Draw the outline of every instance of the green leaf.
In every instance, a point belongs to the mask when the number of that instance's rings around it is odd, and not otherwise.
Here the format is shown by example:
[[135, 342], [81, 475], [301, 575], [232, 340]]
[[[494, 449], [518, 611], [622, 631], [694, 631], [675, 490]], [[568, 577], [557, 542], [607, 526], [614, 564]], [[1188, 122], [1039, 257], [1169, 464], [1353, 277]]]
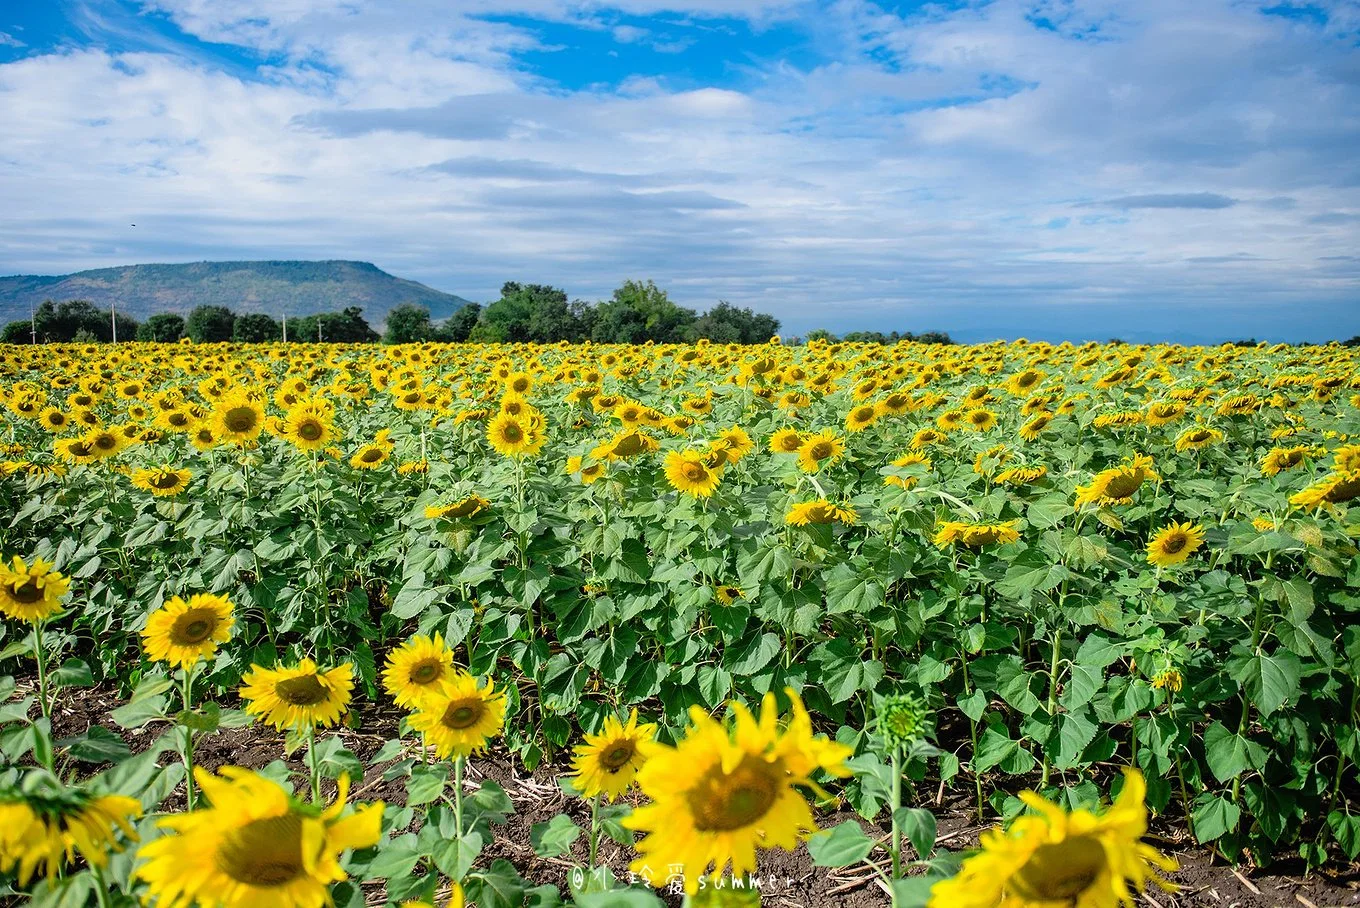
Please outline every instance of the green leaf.
[[827, 574], [826, 586], [827, 614], [847, 613], [866, 614], [885, 602], [885, 591], [881, 582], [873, 574], [857, 572], [849, 563], [842, 561]]
[[781, 640], [776, 634], [768, 632], [760, 636], [752, 635], [725, 648], [723, 662], [726, 669], [736, 676], [746, 676], [753, 675], [769, 664], [781, 648]]
[[433, 852], [432, 857], [437, 867], [451, 879], [462, 879], [472, 867], [484, 846], [483, 835], [474, 831], [464, 832], [461, 837], [452, 836], [441, 840]]
[[928, 860], [933, 856], [937, 832], [937, 819], [931, 811], [921, 808], [902, 807], [895, 812], [898, 825], [914, 848], [919, 860]]
[[117, 763], [131, 756], [132, 752], [126, 743], [115, 733], [101, 726], [93, 725], [82, 735], [62, 740], [56, 743], [57, 748], [67, 748], [71, 757], [85, 762], [98, 763]]
[[517, 908], [523, 900], [526, 886], [510, 863], [502, 859], [495, 861], [489, 869], [476, 872], [468, 877], [465, 886], [467, 898], [481, 908]]
[[1056, 588], [1071, 574], [1062, 564], [1054, 564], [1038, 549], [1029, 549], [1016, 558], [1008, 568], [1004, 577], [996, 585], [996, 589], [1005, 597], [1018, 600], [1036, 591], [1046, 592]]
[[1195, 837], [1202, 843], [1210, 842], [1237, 828], [1241, 814], [1240, 807], [1227, 799], [1218, 795], [1206, 794], [1197, 799], [1192, 816]]
[[1353, 861], [1360, 855], [1360, 816], [1355, 816], [1339, 811], [1333, 811], [1327, 815], [1327, 824], [1335, 839], [1349, 859]]
[[557, 814], [551, 820], [533, 825], [530, 834], [530, 841], [534, 850], [540, 857], [547, 858], [557, 857], [569, 852], [571, 846], [582, 833], [582, 829], [565, 814]]
[[63, 688], [78, 687], [80, 688], [94, 686], [94, 680], [89, 666], [81, 659], [73, 657], [64, 662], [61, 667], [52, 672], [50, 679], [54, 686]]
[[814, 866], [823, 867], [842, 867], [862, 863], [874, 846], [874, 842], [855, 821], [847, 821], [809, 837], [807, 844], [808, 850], [813, 859]]
[[982, 736], [973, 759], [973, 772], [982, 773], [997, 767], [1010, 774], [1018, 774], [1029, 771], [1036, 765], [1036, 761], [1032, 755], [1022, 747], [1020, 742], [1010, 739], [1004, 731], [996, 727], [990, 727]]
[[1280, 651], [1272, 655], [1253, 653], [1244, 646], [1238, 646], [1224, 666], [1231, 677], [1242, 685], [1248, 696], [1264, 716], [1268, 716], [1283, 706], [1298, 693], [1302, 669], [1301, 661], [1292, 652]]
[[1204, 734], [1205, 759], [1215, 777], [1221, 782], [1227, 782], [1248, 770], [1259, 770], [1263, 768], [1268, 755], [1262, 746], [1232, 732], [1220, 722], [1215, 721], [1206, 728]]
[[438, 800], [442, 796], [448, 780], [449, 772], [448, 764], [421, 764], [412, 765], [410, 778], [407, 784], [407, 805], [417, 806]]

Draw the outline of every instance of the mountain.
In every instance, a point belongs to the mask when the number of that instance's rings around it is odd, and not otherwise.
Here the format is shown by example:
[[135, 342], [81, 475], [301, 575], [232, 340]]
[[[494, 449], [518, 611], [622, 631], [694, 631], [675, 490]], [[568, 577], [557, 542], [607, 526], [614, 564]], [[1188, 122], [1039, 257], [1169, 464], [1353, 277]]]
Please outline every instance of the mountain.
[[469, 301], [416, 282], [395, 277], [366, 262], [338, 261], [253, 261], [134, 265], [84, 271], [62, 276], [23, 275], [0, 277], [0, 323], [29, 318], [30, 309], [45, 300], [85, 299], [104, 309], [112, 303], [121, 311], [140, 321], [157, 312], [187, 313], [199, 304], [223, 305], [238, 313], [264, 312], [277, 318], [281, 315], [300, 316], [358, 305], [369, 323], [379, 325], [393, 307], [408, 302], [427, 307], [435, 320], [444, 319]]

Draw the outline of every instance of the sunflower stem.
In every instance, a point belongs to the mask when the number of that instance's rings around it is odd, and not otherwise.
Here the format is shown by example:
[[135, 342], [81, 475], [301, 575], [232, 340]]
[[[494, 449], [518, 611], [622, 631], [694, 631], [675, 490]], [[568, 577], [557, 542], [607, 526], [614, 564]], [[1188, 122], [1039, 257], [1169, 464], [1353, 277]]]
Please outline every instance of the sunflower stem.
[[892, 779], [891, 792], [891, 844], [890, 848], [891, 866], [891, 902], [894, 908], [898, 906], [897, 888], [894, 883], [901, 878], [902, 832], [899, 816], [901, 805], [902, 781], [901, 748], [900, 744], [893, 744], [891, 756]]
[[310, 725], [308, 732], [308, 759], [312, 800], [314, 804], [320, 803], [320, 776], [317, 761], [316, 735], [315, 726]]
[[105, 879], [102, 865], [91, 863], [90, 867], [95, 883], [95, 889], [98, 908], [111, 908], [112, 904], [110, 888]]
[[597, 794], [591, 801], [590, 830], [589, 839], [589, 867], [592, 873], [596, 866], [599, 836], [598, 811], [601, 795]]
[[454, 773], [454, 783], [455, 787], [454, 798], [455, 823], [456, 837], [461, 840], [463, 833], [463, 818], [462, 803], [463, 793], [464, 757], [459, 756], [455, 758]]
[[46, 654], [42, 638], [45, 621], [39, 621], [34, 624], [34, 653], [38, 675], [39, 695], [40, 706], [42, 717], [50, 722], [51, 714], [51, 706], [48, 688], [48, 679], [46, 667]]
[[[184, 740], [182, 754], [186, 775], [186, 801], [187, 809], [193, 811], [196, 799], [193, 772], [193, 728], [187, 724], [183, 725]], [[192, 707], [191, 693], [192, 689], [192, 678], [196, 663], [183, 667], [182, 674], [182, 699], [184, 712], [188, 713]]]

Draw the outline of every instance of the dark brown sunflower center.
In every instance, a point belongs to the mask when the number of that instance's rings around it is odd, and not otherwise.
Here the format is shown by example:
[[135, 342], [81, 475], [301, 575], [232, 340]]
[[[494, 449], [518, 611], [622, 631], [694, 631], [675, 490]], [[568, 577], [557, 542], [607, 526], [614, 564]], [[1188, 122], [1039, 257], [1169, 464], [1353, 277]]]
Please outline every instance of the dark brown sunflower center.
[[117, 447], [117, 437], [111, 433], [103, 432], [96, 435], [92, 440], [91, 446], [101, 451], [107, 451], [112, 450]]
[[1099, 877], [1107, 862], [1103, 846], [1096, 840], [1088, 836], [1076, 836], [1058, 843], [1046, 844], [1038, 847], [1027, 862], [1010, 879], [1009, 888], [1023, 900], [1039, 902], [1075, 903], [1075, 898], [1089, 888]]
[[782, 769], [777, 763], [769, 763], [753, 755], [747, 755], [730, 773], [723, 772], [721, 764], [716, 764], [685, 794], [694, 819], [695, 829], [706, 832], [723, 832], [735, 830], [755, 823], [767, 814], [777, 799]]
[[224, 414], [223, 423], [229, 431], [236, 433], [244, 433], [252, 431], [259, 422], [259, 414], [255, 409], [247, 406], [238, 406], [230, 409]]
[[43, 597], [43, 592], [35, 580], [30, 578], [16, 587], [10, 587], [10, 595], [14, 600], [23, 604], [31, 604], [40, 601]]
[[624, 740], [616, 742], [606, 751], [601, 754], [599, 758], [600, 766], [612, 773], [619, 771], [631, 761], [636, 752], [636, 745], [631, 741]]
[[413, 683], [421, 685], [427, 685], [443, 675], [443, 664], [434, 659], [427, 659], [417, 663], [410, 669], [409, 680]]
[[180, 412], [171, 412], [167, 417], [167, 422], [171, 425], [177, 427], [181, 427], [188, 424], [189, 418], [187, 414]]
[[365, 463], [376, 463], [382, 460], [384, 455], [380, 449], [372, 448], [368, 448], [363, 451], [359, 459]]
[[614, 447], [614, 454], [625, 457], [634, 455], [640, 452], [643, 446], [643, 442], [641, 436], [634, 434], [629, 434], [620, 439]]
[[523, 431], [517, 424], [511, 423], [507, 423], [502, 429], [502, 437], [507, 443], [514, 444], [520, 443], [523, 439]]
[[328, 695], [327, 691], [315, 674], [308, 674], [279, 681], [275, 684], [275, 694], [284, 702], [294, 706], [308, 706], [317, 704], [326, 700]]
[[200, 643], [209, 638], [217, 628], [217, 619], [216, 615], [206, 610], [192, 610], [181, 615], [173, 626], [171, 633], [171, 639], [177, 645], [192, 645]]
[[686, 480], [696, 483], [704, 481], [707, 477], [707, 471], [703, 465], [695, 462], [690, 462], [685, 464], [683, 472]]
[[831, 456], [833, 452], [833, 446], [827, 442], [818, 442], [812, 446], [809, 453], [812, 458], [816, 460], [820, 460], [825, 459]]
[[1110, 480], [1106, 487], [1105, 497], [1117, 499], [1127, 498], [1137, 491], [1143, 481], [1140, 474], [1121, 473]]
[[1188, 539], [1187, 535], [1178, 531], [1168, 535], [1163, 541], [1161, 547], [1164, 553], [1173, 555], [1182, 551], [1188, 545]]
[[291, 812], [285, 816], [256, 820], [225, 834], [213, 857], [216, 868], [236, 882], [257, 887], [277, 887], [292, 882], [306, 871], [302, 851], [303, 820], [300, 815]]
[[980, 413], [974, 413], [970, 415], [970, 420], [975, 424], [985, 424], [991, 419], [990, 414], [978, 412]]
[[308, 420], [301, 423], [298, 428], [298, 434], [303, 440], [311, 442], [316, 441], [322, 437], [323, 433], [321, 425], [315, 421]]
[[156, 473], [151, 480], [151, 483], [155, 488], [164, 490], [176, 488], [179, 483], [179, 476], [171, 472]]
[[1336, 482], [1326, 495], [1324, 499], [1330, 503], [1342, 503], [1360, 496], [1360, 478], [1353, 478]]
[[441, 718], [441, 724], [448, 728], [455, 730], [463, 730], [475, 726], [481, 719], [485, 713], [485, 705], [480, 698], [473, 697], [453, 701], [448, 704]]

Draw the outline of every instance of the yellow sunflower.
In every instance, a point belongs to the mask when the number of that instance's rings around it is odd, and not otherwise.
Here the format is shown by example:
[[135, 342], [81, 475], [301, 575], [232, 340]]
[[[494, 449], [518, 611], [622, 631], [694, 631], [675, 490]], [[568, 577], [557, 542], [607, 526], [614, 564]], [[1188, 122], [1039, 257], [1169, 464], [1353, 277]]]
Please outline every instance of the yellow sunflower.
[[573, 758], [574, 784], [583, 797], [590, 798], [601, 796], [612, 801], [622, 795], [632, 784], [652, 749], [656, 731], [656, 724], [638, 724], [638, 711], [633, 709], [626, 724], [612, 716], [607, 717], [601, 730], [593, 735], [587, 735], [583, 744], [575, 749]]
[[1273, 447], [1261, 461], [1261, 471], [1263, 475], [1273, 476], [1285, 471], [1294, 469], [1304, 465], [1308, 457], [1314, 454], [1313, 449], [1308, 446], [1295, 446], [1287, 448]]
[[787, 427], [777, 431], [769, 438], [768, 443], [771, 452], [778, 454], [796, 454], [803, 443], [803, 437], [798, 431]]
[[302, 451], [319, 451], [329, 446], [336, 436], [332, 423], [310, 407], [298, 406], [289, 410], [283, 424], [283, 438]]
[[476, 494], [471, 494], [451, 503], [427, 506], [424, 510], [424, 517], [431, 520], [445, 518], [458, 519], [471, 517], [490, 507], [491, 503], [486, 499]]
[[851, 409], [845, 420], [845, 428], [851, 432], [859, 432], [865, 430], [879, 418], [879, 410], [872, 404], [862, 404]]
[[825, 464], [836, 462], [845, 452], [845, 444], [834, 431], [824, 430], [806, 437], [798, 450], [797, 464], [800, 470], [807, 473], [815, 473]]
[[970, 548], [978, 548], [994, 544], [1003, 545], [1018, 541], [1017, 521], [993, 524], [989, 523], [971, 523], [956, 521], [949, 521], [940, 526], [932, 541], [937, 547], [944, 548], [952, 544], [958, 543]]
[[796, 526], [805, 526], [813, 524], [829, 524], [838, 522], [850, 525], [857, 523], [858, 515], [854, 509], [846, 505], [835, 505], [824, 498], [811, 501], [796, 503], [785, 515], [786, 524]]
[[150, 492], [157, 497], [165, 497], [176, 496], [186, 489], [192, 477], [191, 471], [183, 468], [177, 469], [168, 464], [136, 470], [130, 479], [135, 487]]
[[581, 456], [573, 455], [568, 458], [565, 471], [569, 474], [577, 475], [584, 486], [594, 483], [605, 475], [607, 468], [605, 463], [598, 461], [586, 464]]
[[210, 660], [215, 657], [219, 644], [229, 641], [234, 623], [232, 602], [224, 596], [208, 593], [192, 595], [187, 601], [178, 596], [173, 597], [151, 614], [141, 635], [146, 656], [153, 661], [164, 661], [174, 667], [187, 668], [194, 666], [199, 660]]
[[1335, 472], [1319, 482], [1290, 497], [1290, 504], [1300, 508], [1311, 509], [1345, 503], [1360, 496], [1360, 469], [1343, 472]]
[[1019, 435], [1023, 440], [1032, 441], [1040, 436], [1053, 420], [1053, 415], [1046, 412], [1039, 412], [1030, 418], [1019, 430]]
[[1178, 435], [1174, 446], [1177, 451], [1199, 450], [1222, 440], [1224, 436], [1221, 431], [1204, 426], [1197, 426], [1185, 430]]
[[720, 447], [727, 453], [729, 462], [736, 463], [749, 454], [754, 450], [754, 443], [743, 428], [734, 425], [720, 432], [714, 443], [714, 447]]
[[339, 861], [343, 852], [375, 845], [381, 836], [382, 802], [361, 805], [344, 818], [349, 781], [342, 775], [336, 799], [328, 808], [298, 803], [282, 786], [247, 769], [224, 766], [219, 777], [199, 769], [194, 775], [210, 807], [161, 819], [158, 824], [167, 834], [139, 848], [141, 864], [133, 873], [148, 884], [146, 899], [163, 908], [190, 908], [195, 905], [219, 908], [321, 908], [331, 903], [331, 885], [348, 878]]
[[720, 585], [715, 587], [715, 595], [719, 602], [724, 605], [730, 605], [737, 601], [745, 598], [745, 595], [740, 587], [732, 585]]
[[397, 473], [404, 476], [409, 475], [423, 475], [428, 474], [430, 466], [428, 460], [421, 460], [411, 461], [400, 464], [397, 469]]
[[997, 474], [992, 478], [992, 482], [999, 485], [1024, 486], [1035, 482], [1047, 475], [1047, 467], [1042, 465], [1020, 466], [1007, 469]]
[[422, 699], [408, 721], [412, 728], [424, 734], [440, 759], [452, 757], [464, 758], [485, 749], [489, 740], [500, 733], [504, 725], [506, 705], [504, 694], [489, 683], [484, 687], [480, 686], [476, 677], [462, 672], [456, 672], [444, 679]]
[[123, 451], [128, 445], [128, 440], [119, 432], [112, 428], [95, 426], [82, 436], [81, 440], [85, 443], [90, 453], [97, 458], [106, 458], [115, 456]]
[[528, 420], [502, 411], [490, 420], [487, 430], [487, 439], [497, 453], [507, 457], [521, 457], [538, 453], [544, 442], [542, 435], [533, 429]]
[[279, 729], [302, 729], [334, 725], [348, 709], [354, 681], [352, 665], [348, 663], [329, 670], [320, 670], [312, 659], [304, 659], [294, 667], [267, 669], [255, 664], [244, 677], [240, 695], [246, 702], [246, 711]]
[[20, 556], [14, 555], [8, 567], [0, 560], [0, 612], [9, 618], [35, 623], [48, 619], [61, 610], [60, 599], [68, 592], [70, 580], [52, 569], [52, 565], [37, 556], [29, 566]]
[[792, 710], [786, 718], [779, 715], [774, 693], [766, 693], [758, 719], [740, 704], [733, 703], [731, 728], [714, 720], [700, 706], [690, 708], [691, 726], [676, 747], [657, 745], [638, 774], [639, 787], [652, 800], [623, 821], [625, 827], [645, 833], [631, 868], [658, 886], [674, 872], [683, 874], [687, 893], [694, 894], [701, 878], [711, 873], [721, 875], [729, 864], [734, 877], [756, 870], [756, 848], [795, 849], [802, 838], [817, 830], [803, 789], [820, 792], [811, 775], [819, 770], [841, 778], [850, 774], [843, 761], [852, 753], [848, 747], [812, 735], [811, 721], [796, 693], [788, 690]]
[[1097, 474], [1089, 485], [1077, 488], [1076, 502], [1078, 506], [1089, 504], [1104, 506], [1128, 504], [1146, 480], [1156, 481], [1161, 479], [1154, 470], [1152, 458], [1145, 455], [1136, 454], [1121, 466], [1104, 470]]
[[1147, 544], [1147, 561], [1158, 567], [1165, 567], [1181, 563], [1204, 544], [1204, 531], [1202, 527], [1191, 523], [1173, 523], [1159, 531]]
[[996, 414], [992, 411], [985, 408], [975, 408], [967, 411], [963, 416], [962, 424], [971, 431], [986, 432], [994, 428], [997, 422]]
[[53, 880], [64, 865], [78, 853], [93, 867], [107, 866], [109, 854], [123, 849], [116, 830], [135, 842], [137, 835], [130, 821], [142, 815], [141, 805], [136, 799], [124, 796], [91, 794], [80, 789], [68, 789], [53, 793], [45, 790], [30, 792], [7, 789], [0, 792], [0, 873], [15, 873], [21, 886], [26, 885], [40, 866], [47, 880]]
[[1134, 892], [1143, 893], [1149, 881], [1170, 892], [1175, 889], [1153, 870], [1174, 871], [1178, 864], [1141, 840], [1147, 829], [1147, 814], [1144, 802], [1146, 787], [1140, 772], [1125, 769], [1125, 785], [1114, 805], [1101, 816], [1084, 809], [1069, 812], [1028, 790], [1019, 797], [1038, 814], [1018, 817], [1005, 832], [996, 828], [983, 834], [980, 851], [965, 861], [957, 876], [934, 885], [928, 908], [1055, 908], [1060, 905], [1078, 908], [1116, 908], [1134, 903]]
[[383, 685], [399, 707], [407, 708], [415, 706], [424, 695], [437, 687], [442, 680], [452, 675], [454, 671], [453, 653], [446, 645], [441, 635], [437, 634], [432, 638], [422, 635], [415, 636], [389, 654], [383, 674]]
[[265, 419], [264, 408], [244, 391], [239, 389], [226, 394], [217, 400], [212, 419], [212, 426], [215, 436], [224, 441], [238, 444], [255, 440], [263, 430]]
[[1333, 454], [1334, 469], [1338, 472], [1345, 472], [1360, 471], [1360, 444], [1350, 444], [1336, 449]]
[[371, 443], [364, 445], [355, 452], [349, 460], [350, 466], [356, 469], [365, 470], [374, 470], [383, 464], [390, 456], [390, 448], [381, 444]]
[[677, 491], [696, 497], [708, 498], [718, 486], [721, 476], [721, 467], [714, 467], [709, 465], [706, 452], [688, 450], [680, 452], [669, 452], [664, 459], [664, 469], [667, 480]]

